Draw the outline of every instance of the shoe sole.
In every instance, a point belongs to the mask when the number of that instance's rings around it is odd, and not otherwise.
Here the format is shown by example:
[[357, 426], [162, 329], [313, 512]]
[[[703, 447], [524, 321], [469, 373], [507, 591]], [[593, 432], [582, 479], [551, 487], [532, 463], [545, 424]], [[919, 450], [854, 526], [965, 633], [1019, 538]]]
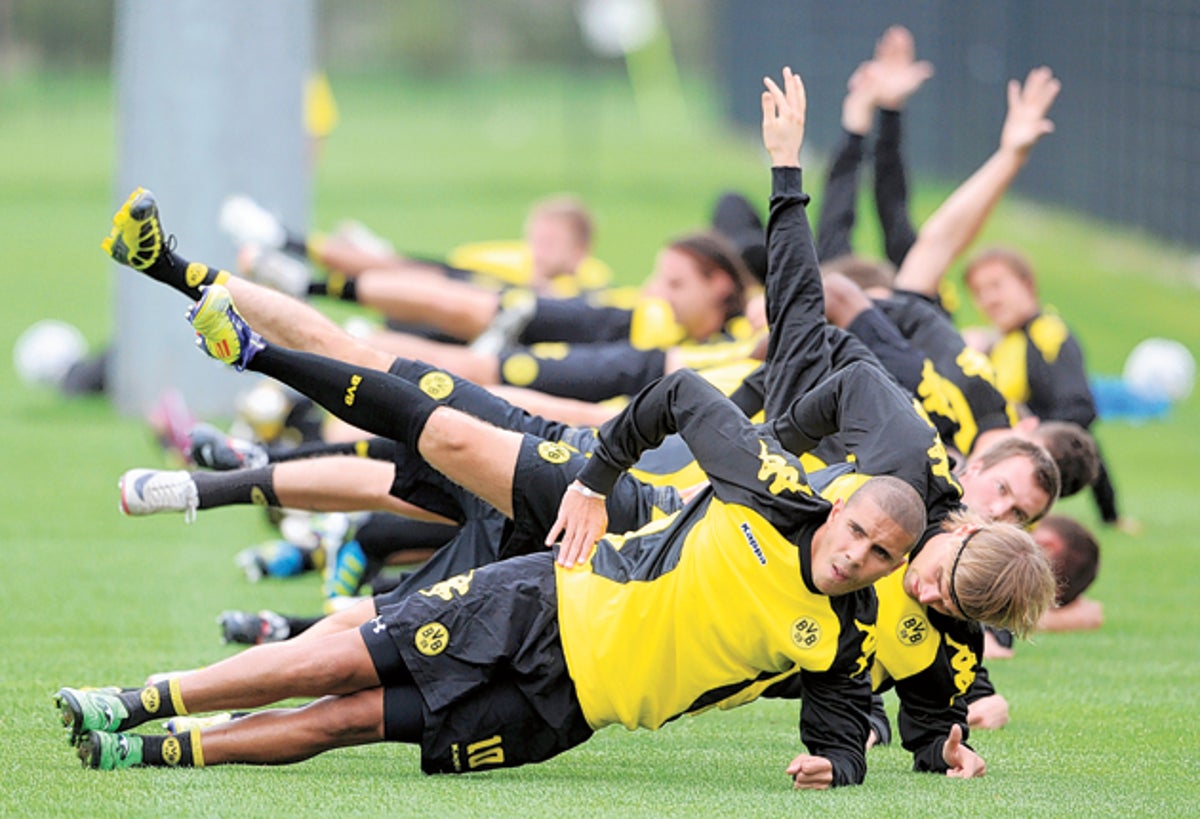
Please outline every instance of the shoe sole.
[[99, 760], [101, 756], [101, 752], [97, 746], [97, 741], [91, 732], [87, 732], [79, 737], [75, 744], [76, 754], [84, 768], [99, 769]]
[[58, 709], [63, 727], [69, 729], [68, 740], [70, 745], [77, 745], [82, 737], [87, 733], [82, 730], [83, 714], [82, 708], [76, 698], [68, 691], [63, 689], [55, 694], [55, 705]]

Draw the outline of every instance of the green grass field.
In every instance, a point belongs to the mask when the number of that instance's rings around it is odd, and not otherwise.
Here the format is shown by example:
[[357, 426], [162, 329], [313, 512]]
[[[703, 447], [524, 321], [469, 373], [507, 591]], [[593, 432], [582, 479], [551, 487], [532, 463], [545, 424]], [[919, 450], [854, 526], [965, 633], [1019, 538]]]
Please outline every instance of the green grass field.
[[[990, 768], [986, 779], [968, 782], [911, 773], [908, 756], [896, 747], [872, 751], [866, 786], [829, 793], [793, 793], [782, 768], [799, 750], [794, 705], [774, 702], [679, 721], [656, 733], [608, 729], [577, 750], [541, 766], [458, 778], [421, 776], [414, 748], [379, 746], [338, 752], [280, 769], [149, 770], [104, 774], [81, 771], [57, 723], [50, 696], [61, 684], [135, 684], [150, 672], [211, 662], [231, 653], [219, 644], [213, 618], [223, 608], [315, 609], [315, 579], [247, 585], [229, 559], [236, 550], [272, 535], [256, 509], [232, 509], [207, 514], [190, 527], [175, 516], [130, 520], [117, 514], [116, 478], [127, 468], [164, 463], [141, 420], [119, 416], [99, 398], [70, 402], [21, 385], [8, 364], [0, 367], [0, 529], [2, 633], [0, 704], [4, 767], [0, 815], [317, 815], [785, 815], [1196, 815], [1200, 791], [1199, 631], [1196, 588], [1200, 573], [1200, 396], [1176, 407], [1168, 420], [1138, 427], [1112, 421], [1098, 428], [1124, 511], [1145, 525], [1140, 537], [1102, 531], [1103, 566], [1093, 594], [1106, 605], [1107, 624], [1096, 633], [1044, 636], [993, 667], [993, 678], [1012, 703], [1013, 722], [1002, 731], [973, 737]], [[516, 236], [528, 201], [547, 193], [572, 189], [592, 202], [599, 216], [599, 253], [630, 283], [648, 273], [655, 249], [668, 236], [702, 224], [717, 190], [732, 186], [765, 198], [769, 177], [756, 135], [724, 133], [713, 124], [712, 103], [697, 90], [687, 100], [698, 123], [640, 122], [621, 84], [554, 77], [476, 80], [437, 85], [333, 78], [343, 116], [317, 177], [315, 215], [318, 226], [352, 215], [412, 251], [436, 253], [463, 241]], [[0, 304], [0, 351], [37, 318], [54, 317], [73, 322], [97, 345], [111, 333], [112, 269], [97, 245], [125, 192], [113, 191], [112, 90], [103, 78], [58, 78], [0, 86], [0, 222], [4, 227], [4, 296]], [[1200, 291], [1189, 255], [1119, 228], [1017, 200], [1004, 202], [984, 238], [1023, 246], [1036, 261], [1046, 299], [1059, 307], [1085, 344], [1093, 373], [1117, 373], [1133, 344], [1151, 334], [1177, 338], [1200, 353]], [[946, 181], [917, 179], [916, 211], [926, 215], [947, 192]], [[1061, 509], [1094, 526], [1097, 518], [1089, 497], [1064, 501]], [[867, 230], [860, 247], [878, 246]]]

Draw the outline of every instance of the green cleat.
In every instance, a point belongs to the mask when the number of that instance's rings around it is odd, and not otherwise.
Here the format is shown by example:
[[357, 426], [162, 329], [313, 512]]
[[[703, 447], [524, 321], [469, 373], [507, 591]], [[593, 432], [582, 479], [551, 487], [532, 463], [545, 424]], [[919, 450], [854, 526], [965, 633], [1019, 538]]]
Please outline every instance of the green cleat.
[[202, 296], [188, 312], [187, 317], [198, 335], [197, 344], [209, 355], [242, 371], [254, 356], [266, 346], [261, 336], [251, 329], [234, 305], [229, 291], [223, 285], [213, 284], [202, 289]]
[[161, 255], [165, 241], [155, 199], [151, 192], [139, 187], [133, 191], [129, 198], [113, 217], [113, 228], [109, 236], [102, 241], [102, 247], [114, 260], [135, 270], [144, 271], [155, 263]]
[[86, 731], [114, 733], [124, 727], [129, 714], [128, 710], [118, 696], [94, 691], [90, 692], [72, 688], [62, 688], [55, 694], [55, 705], [59, 710], [63, 726], [69, 729], [69, 742], [75, 745]]
[[77, 754], [84, 767], [99, 770], [115, 770], [139, 766], [143, 765], [143, 740], [141, 736], [124, 733], [107, 733], [90, 730], [82, 735], [76, 745]]

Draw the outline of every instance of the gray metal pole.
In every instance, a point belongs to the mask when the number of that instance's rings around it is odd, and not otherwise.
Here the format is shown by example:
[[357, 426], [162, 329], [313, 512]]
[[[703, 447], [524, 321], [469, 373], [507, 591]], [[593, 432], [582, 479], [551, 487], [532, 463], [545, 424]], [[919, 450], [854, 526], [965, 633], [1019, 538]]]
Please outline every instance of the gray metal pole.
[[[114, 57], [117, 84], [118, 160], [114, 209], [139, 184], [153, 191], [160, 203], [165, 231], [178, 237], [178, 251], [188, 259], [232, 270], [236, 249], [216, 225], [220, 203], [231, 193], [247, 193], [297, 231], [307, 228], [310, 197], [308, 155], [303, 124], [303, 84], [312, 66], [315, 18], [313, 0], [172, 0], [117, 0]], [[125, 414], [143, 414], [168, 387], [178, 388], [194, 413], [201, 416], [230, 416], [235, 394], [253, 385], [248, 375], [237, 375], [193, 348], [194, 333], [182, 317], [189, 303], [180, 293], [114, 264], [114, 340], [109, 375], [112, 401]]]

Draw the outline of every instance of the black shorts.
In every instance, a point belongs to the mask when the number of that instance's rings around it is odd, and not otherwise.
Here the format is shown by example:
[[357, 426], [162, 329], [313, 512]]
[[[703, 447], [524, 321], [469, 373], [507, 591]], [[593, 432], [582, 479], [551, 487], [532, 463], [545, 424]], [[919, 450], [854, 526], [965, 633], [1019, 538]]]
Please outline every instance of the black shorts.
[[[428, 773], [456, 773], [498, 767], [509, 767], [545, 760], [586, 740], [593, 733], [582, 712], [566, 664], [558, 629], [555, 573], [551, 554], [544, 552], [493, 564], [458, 576], [380, 608], [379, 616], [360, 627], [384, 689], [417, 685], [423, 702], [422, 770]], [[385, 692], [385, 724], [388, 710]]]
[[[513, 483], [513, 503], [514, 515], [501, 550], [502, 557], [533, 553], [544, 550], [545, 539], [556, 518], [563, 494], [585, 464], [587, 457], [565, 442], [550, 442], [526, 435], [522, 443]], [[677, 488], [669, 486], [653, 486], [622, 472], [609, 494], [606, 505], [609, 520], [608, 531], [618, 533], [636, 530], [654, 519], [655, 513], [670, 514], [683, 507]]]
[[656, 379], [664, 376], [666, 355], [662, 350], [640, 350], [625, 342], [574, 345], [550, 343], [506, 350], [500, 354], [500, 374], [502, 383], [514, 386], [526, 387], [555, 395], [590, 401], [600, 401], [617, 396], [634, 394]]

